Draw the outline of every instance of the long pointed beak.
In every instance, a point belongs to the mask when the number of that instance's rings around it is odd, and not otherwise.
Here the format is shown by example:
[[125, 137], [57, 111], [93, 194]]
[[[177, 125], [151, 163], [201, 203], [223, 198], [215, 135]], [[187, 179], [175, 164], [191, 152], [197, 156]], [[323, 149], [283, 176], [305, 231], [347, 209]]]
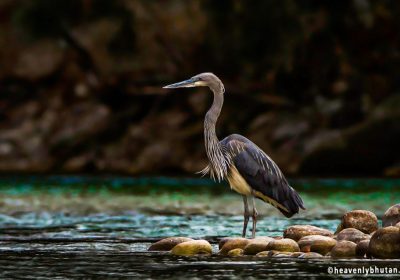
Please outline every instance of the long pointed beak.
[[197, 86], [195, 84], [196, 81], [192, 78], [181, 82], [176, 83], [165, 86], [163, 88], [169, 89], [176, 88], [180, 88], [193, 87]]

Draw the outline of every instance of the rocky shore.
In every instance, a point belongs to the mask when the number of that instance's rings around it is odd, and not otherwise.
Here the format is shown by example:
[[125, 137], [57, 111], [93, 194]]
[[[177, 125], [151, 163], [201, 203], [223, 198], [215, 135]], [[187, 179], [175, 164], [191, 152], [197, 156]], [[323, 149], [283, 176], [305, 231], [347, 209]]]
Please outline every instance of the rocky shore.
[[216, 254], [221, 256], [234, 257], [251, 256], [273, 258], [354, 258], [400, 259], [400, 203], [389, 208], [382, 218], [382, 227], [380, 227], [377, 216], [372, 212], [365, 210], [354, 210], [344, 214], [335, 232], [310, 225], [293, 225], [284, 230], [282, 236], [261, 236], [251, 239], [236, 237], [227, 237], [219, 239], [218, 251], [214, 250], [211, 244], [205, 240], [196, 240], [185, 237], [171, 237], [160, 240], [149, 247], [148, 251], [169, 251], [172, 255], [184, 256], [207, 255]]
[[0, 64], [0, 173], [47, 174], [51, 173], [172, 174], [194, 174], [207, 164], [204, 150], [202, 121], [211, 101], [211, 94], [206, 90], [199, 89], [166, 94], [162, 86], [204, 71], [213, 71], [223, 80], [226, 90], [226, 100], [218, 127], [218, 135], [222, 138], [233, 133], [240, 133], [256, 143], [289, 175], [313, 176], [332, 175], [397, 177], [400, 173], [400, 128], [398, 66], [398, 54], [399, 40], [387, 34], [397, 34], [397, 1], [389, 1], [368, 7], [369, 25], [353, 14], [365, 14], [365, 7], [356, 1], [345, 1], [339, 6], [319, 1], [306, 4], [298, 1], [281, 2], [277, 5], [262, 1], [253, 5], [237, 5], [230, 1], [220, 5], [208, 4], [204, 1], [180, 1], [173, 5], [168, 1], [86, 1], [64, 6], [54, 5], [55, 1], [8, 1], [1, 1]]

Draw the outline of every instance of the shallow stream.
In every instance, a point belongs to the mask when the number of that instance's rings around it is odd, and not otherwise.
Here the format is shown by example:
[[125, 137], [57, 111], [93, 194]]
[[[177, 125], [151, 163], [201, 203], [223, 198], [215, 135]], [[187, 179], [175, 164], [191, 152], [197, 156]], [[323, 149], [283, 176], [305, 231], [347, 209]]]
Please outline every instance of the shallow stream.
[[[355, 278], [361, 275], [333, 275], [328, 273], [328, 267], [397, 267], [400, 271], [400, 260], [330, 260], [272, 259], [249, 257], [231, 259], [218, 256], [185, 258], [172, 256], [167, 253], [146, 252], [150, 243], [167, 236], [183, 236], [208, 239], [217, 253], [217, 241], [222, 237], [239, 235], [243, 223], [241, 197], [231, 192], [227, 186], [216, 184], [204, 179], [158, 178], [90, 177], [54, 176], [49, 177], [12, 177], [0, 178], [0, 278], [38, 279], [101, 278], [168, 278], [227, 279], [249, 277], [265, 279], [269, 278], [294, 279], [301, 275], [314, 279], [321, 278]], [[301, 194], [308, 210], [291, 219], [286, 219], [270, 206], [258, 202], [257, 207], [261, 214], [257, 231], [258, 236], [279, 236], [291, 224], [311, 224], [334, 231], [339, 223], [340, 216], [346, 211], [354, 209], [368, 209], [381, 216], [388, 207], [400, 201], [400, 180], [366, 179], [319, 179], [315, 180], [293, 180], [292, 184]], [[386, 276], [399, 278], [399, 274]]]

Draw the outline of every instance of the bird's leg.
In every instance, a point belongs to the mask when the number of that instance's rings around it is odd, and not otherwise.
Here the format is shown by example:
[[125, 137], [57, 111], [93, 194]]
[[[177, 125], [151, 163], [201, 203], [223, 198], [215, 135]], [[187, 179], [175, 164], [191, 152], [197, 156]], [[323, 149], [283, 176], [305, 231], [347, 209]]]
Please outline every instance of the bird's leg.
[[246, 237], [246, 233], [248, 221], [249, 221], [250, 213], [248, 207], [247, 197], [244, 195], [243, 195], [244, 211], [244, 221], [243, 228], [242, 237]]
[[252, 238], [255, 238], [256, 233], [256, 229], [257, 219], [258, 213], [256, 209], [255, 199], [253, 195], [252, 197], [253, 211], [252, 216], [252, 220], [253, 224], [252, 229]]

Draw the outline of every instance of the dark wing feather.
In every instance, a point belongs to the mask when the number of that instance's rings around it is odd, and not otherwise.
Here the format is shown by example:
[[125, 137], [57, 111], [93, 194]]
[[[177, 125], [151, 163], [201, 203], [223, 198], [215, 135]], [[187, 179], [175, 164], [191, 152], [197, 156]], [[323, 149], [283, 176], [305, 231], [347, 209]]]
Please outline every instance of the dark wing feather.
[[238, 135], [231, 135], [220, 142], [231, 156], [233, 162], [238, 171], [251, 187], [254, 191], [257, 197], [271, 204], [275, 207], [287, 217], [290, 217], [299, 212], [299, 208], [305, 209], [302, 200], [298, 194], [289, 184], [276, 164], [257, 146], [245, 137]]

